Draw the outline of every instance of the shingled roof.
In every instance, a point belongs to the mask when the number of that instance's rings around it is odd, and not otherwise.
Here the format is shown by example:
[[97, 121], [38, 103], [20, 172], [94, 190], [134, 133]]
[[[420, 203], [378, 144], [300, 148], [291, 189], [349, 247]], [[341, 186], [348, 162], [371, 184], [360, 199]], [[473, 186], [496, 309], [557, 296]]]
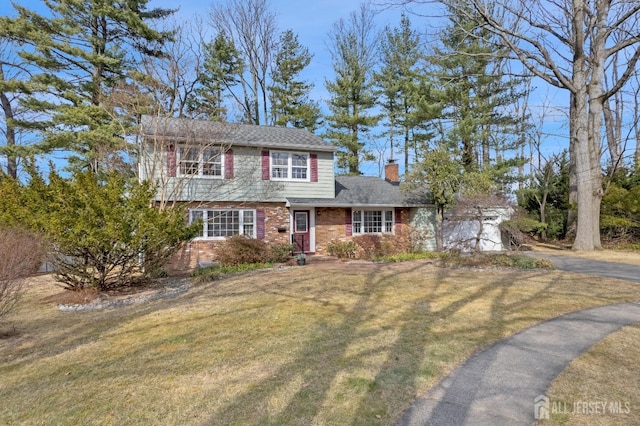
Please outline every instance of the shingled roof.
[[269, 148], [322, 151], [331, 152], [335, 151], [336, 147], [319, 137], [304, 129], [252, 125], [188, 119], [184, 118], [169, 118], [149, 116], [143, 116], [141, 122], [141, 133], [144, 138], [181, 143], [222, 143], [240, 146], [246, 146], [264, 148]]
[[393, 184], [378, 177], [364, 176], [335, 176], [335, 183], [336, 195], [334, 199], [303, 198], [287, 198], [288, 204], [293, 205], [312, 205], [318, 207], [419, 207], [427, 206], [432, 204], [426, 191], [422, 192], [405, 193], [398, 184]]

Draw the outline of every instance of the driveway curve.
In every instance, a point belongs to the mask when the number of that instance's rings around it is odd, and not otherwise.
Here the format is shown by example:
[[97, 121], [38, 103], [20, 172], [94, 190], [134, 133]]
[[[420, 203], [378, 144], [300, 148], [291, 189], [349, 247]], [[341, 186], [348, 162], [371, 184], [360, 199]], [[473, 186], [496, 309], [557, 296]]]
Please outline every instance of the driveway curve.
[[531, 252], [525, 252], [528, 256], [544, 258], [550, 260], [558, 270], [595, 275], [640, 283], [640, 265], [625, 264], [612, 262], [593, 260], [568, 256]]
[[399, 421], [398, 425], [406, 426], [425, 425], [529, 425], [535, 422], [534, 412], [535, 404], [542, 398], [554, 379], [570, 362], [603, 338], [625, 326], [640, 322], [640, 303], [625, 303], [592, 308], [567, 314], [531, 327], [495, 344], [471, 357], [422, 397], [416, 400]]

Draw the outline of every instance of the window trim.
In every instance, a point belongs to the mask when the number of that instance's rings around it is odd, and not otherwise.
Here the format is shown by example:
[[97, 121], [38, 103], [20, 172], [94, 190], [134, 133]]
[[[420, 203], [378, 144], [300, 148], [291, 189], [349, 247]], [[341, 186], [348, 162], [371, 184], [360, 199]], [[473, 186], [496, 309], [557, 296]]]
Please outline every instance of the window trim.
[[[293, 151], [271, 150], [269, 153], [269, 178], [273, 181], [296, 182], [311, 182], [311, 152]], [[283, 166], [274, 166], [273, 155], [274, 153], [281, 154], [287, 154], [287, 178], [278, 177], [274, 177], [273, 174], [274, 167], [285, 167]], [[306, 178], [293, 178], [293, 167], [301, 168], [303, 166], [293, 166], [293, 155], [302, 155], [306, 156]]]
[[[224, 179], [225, 173], [225, 158], [226, 154], [221, 147], [213, 146], [199, 146], [177, 145], [175, 150], [176, 152], [176, 177], [189, 178], [220, 179]], [[198, 154], [197, 164], [198, 163], [198, 174], [185, 174], [181, 172], [182, 149], [190, 149], [197, 150]], [[220, 164], [220, 175], [213, 175], [203, 174], [204, 166], [204, 152], [210, 149], [214, 149], [219, 152]], [[206, 162], [212, 164], [217, 164], [215, 163]]]
[[[351, 214], [352, 235], [391, 235], [395, 234], [395, 209], [391, 208], [386, 209], [382, 208], [353, 208]], [[381, 212], [381, 232], [364, 232], [364, 226], [365, 212]], [[391, 231], [386, 231], [387, 224], [390, 225]], [[360, 217], [356, 218], [355, 213], [360, 212]], [[386, 217], [390, 213], [390, 218]]]
[[[201, 212], [203, 222], [200, 234], [193, 240], [200, 241], [205, 240], [210, 241], [215, 240], [220, 241], [225, 240], [228, 236], [208, 236], [208, 219], [209, 212], [239, 212], [239, 218], [238, 227], [239, 233], [234, 235], [246, 235], [252, 238], [257, 238], [257, 209], [244, 209], [222, 208], [198, 208], [194, 209], [189, 209], [189, 224], [193, 223], [193, 212]], [[244, 223], [245, 212], [251, 212], [253, 220], [251, 224], [247, 223]], [[250, 225], [252, 226], [253, 230], [252, 234], [250, 235], [244, 233], [245, 225]]]

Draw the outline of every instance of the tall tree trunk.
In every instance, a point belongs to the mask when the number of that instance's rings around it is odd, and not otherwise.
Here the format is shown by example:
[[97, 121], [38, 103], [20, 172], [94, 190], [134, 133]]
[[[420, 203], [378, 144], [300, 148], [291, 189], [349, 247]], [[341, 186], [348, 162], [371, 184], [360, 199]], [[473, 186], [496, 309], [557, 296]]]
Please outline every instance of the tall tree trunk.
[[635, 138], [636, 145], [635, 158], [635, 165], [638, 171], [640, 169], [640, 76], [636, 78], [636, 86], [634, 100], [634, 106], [635, 116], [633, 117]]
[[605, 101], [603, 105], [603, 110], [605, 129], [608, 149], [612, 164], [614, 167], [621, 159], [622, 154], [620, 145], [621, 137], [621, 129], [622, 123], [619, 118], [620, 116], [618, 108], [620, 104], [616, 101], [616, 109], [615, 116], [609, 101]]
[[[4, 115], [6, 139], [6, 146], [8, 150], [7, 157], [7, 174], [13, 178], [17, 178], [17, 157], [11, 151], [16, 144], [16, 132], [12, 122], [14, 118], [13, 106], [11, 104], [9, 99], [4, 92], [0, 92], [0, 102]], [[0, 81], [4, 81], [4, 74], [0, 65]]]
[[485, 170], [489, 167], [490, 163], [490, 154], [489, 131], [489, 126], [486, 124], [482, 124], [482, 161], [481, 170]]
[[582, 0], [573, 0], [573, 14], [572, 21], [575, 39], [574, 46], [573, 75], [575, 110], [575, 116], [572, 122], [575, 126], [574, 133], [574, 148], [571, 154], [575, 159], [577, 183], [577, 203], [578, 207], [575, 239], [573, 245], [573, 250], [593, 250], [593, 238], [591, 234], [593, 229], [593, 205], [592, 186], [589, 180], [591, 176], [590, 166], [589, 135], [589, 114], [588, 107], [587, 74], [588, 66], [587, 59], [584, 49], [586, 38], [583, 25], [585, 17], [584, 4]]
[[444, 249], [444, 237], [443, 233], [444, 215], [444, 210], [442, 206], [436, 204], [436, 243], [437, 251], [442, 252]]
[[565, 236], [568, 239], [575, 239], [577, 223], [578, 184], [577, 180], [575, 148], [577, 138], [576, 131], [577, 127], [576, 98], [572, 92], [570, 98], [570, 124], [569, 169], [569, 209], [567, 213], [567, 222]]

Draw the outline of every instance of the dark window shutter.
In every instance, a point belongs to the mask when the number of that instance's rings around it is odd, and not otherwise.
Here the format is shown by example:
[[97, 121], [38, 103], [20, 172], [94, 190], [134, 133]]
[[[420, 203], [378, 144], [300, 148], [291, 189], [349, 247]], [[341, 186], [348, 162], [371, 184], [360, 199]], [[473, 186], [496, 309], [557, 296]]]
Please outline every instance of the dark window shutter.
[[232, 149], [228, 149], [224, 154], [224, 167], [225, 165], [224, 178], [227, 179], [233, 179], [234, 177], [234, 160], [233, 151]]
[[265, 211], [261, 209], [257, 209], [259, 210], [256, 210], [256, 238], [259, 239], [264, 239], [265, 237]]
[[311, 174], [310, 172], [311, 178], [311, 182], [318, 182], [318, 159], [317, 154], [313, 153], [311, 154], [310, 155], [310, 160]]
[[395, 208], [395, 224], [397, 225], [402, 223], [402, 209], [400, 208]]
[[262, 179], [265, 180], [269, 180], [270, 176], [270, 166], [269, 151], [263, 151], [261, 152], [262, 162]]
[[167, 175], [170, 177], [175, 177], [177, 170], [177, 161], [176, 150], [175, 146], [171, 144], [167, 146], [167, 151], [166, 155], [167, 159]]
[[348, 208], [346, 209], [345, 210], [345, 235], [347, 236], [351, 236], [353, 232], [352, 225], [352, 209]]

